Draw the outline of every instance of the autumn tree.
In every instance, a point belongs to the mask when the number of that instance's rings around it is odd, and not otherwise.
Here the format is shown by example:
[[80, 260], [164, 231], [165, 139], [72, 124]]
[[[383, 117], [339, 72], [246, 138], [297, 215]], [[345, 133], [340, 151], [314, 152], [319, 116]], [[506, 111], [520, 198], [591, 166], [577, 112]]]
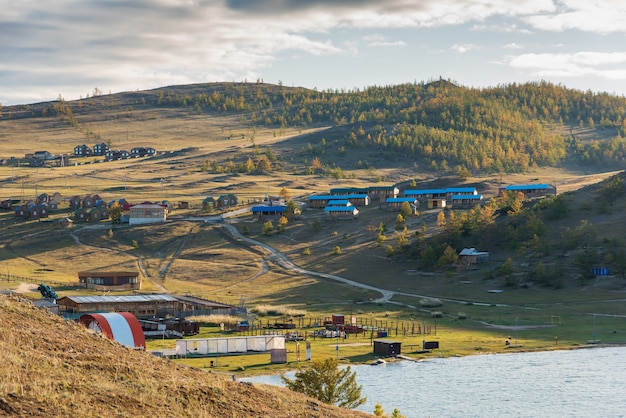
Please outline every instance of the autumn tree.
[[117, 224], [121, 223], [122, 212], [122, 208], [119, 203], [119, 202], [115, 201], [111, 206], [109, 209], [109, 217], [111, 220], [113, 224]]
[[283, 232], [285, 230], [286, 226], [288, 223], [288, 219], [285, 215], [281, 216], [278, 222], [278, 230], [279, 232]]
[[446, 224], [446, 217], [444, 212], [442, 211], [440, 211], [437, 216], [437, 225], [440, 227], [444, 227]]
[[291, 197], [291, 195], [289, 191], [286, 187], [283, 186], [279, 192], [279, 197], [286, 201], [288, 201]]
[[325, 403], [349, 409], [353, 409], [366, 402], [366, 398], [361, 396], [362, 386], [359, 386], [356, 381], [356, 372], [352, 372], [350, 366], [339, 369], [337, 359], [331, 357], [321, 360], [314, 360], [309, 368], [296, 372], [294, 380], [290, 379], [282, 375], [281, 379], [288, 389], [298, 392], [317, 399]]
[[405, 218], [401, 215], [403, 214], [398, 214], [395, 221], [395, 228], [396, 230], [400, 230], [404, 228], [406, 223]]
[[405, 219], [412, 215], [413, 213], [410, 203], [405, 201], [406, 202], [403, 202], [400, 209], [400, 213]]
[[267, 221], [263, 224], [262, 229], [262, 234], [267, 236], [272, 234], [274, 228], [272, 223], [271, 221]]

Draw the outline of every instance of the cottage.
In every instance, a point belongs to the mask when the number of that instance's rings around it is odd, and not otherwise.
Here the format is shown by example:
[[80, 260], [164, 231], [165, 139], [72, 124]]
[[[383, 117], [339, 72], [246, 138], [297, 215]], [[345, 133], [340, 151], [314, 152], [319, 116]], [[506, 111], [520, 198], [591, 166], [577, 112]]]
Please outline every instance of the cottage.
[[78, 273], [79, 283], [83, 284], [86, 288], [100, 290], [137, 290], [141, 289], [141, 281], [138, 272], [119, 271], [107, 272], [91, 272], [87, 271]]
[[74, 213], [74, 223], [83, 223], [88, 221], [89, 219], [89, 215], [88, 211], [84, 208], [80, 207], [82, 208], [75, 209], [77, 210]]
[[93, 146], [93, 155], [98, 156], [104, 156], [109, 149], [109, 146], [105, 143], [100, 143]]
[[79, 196], [74, 196], [69, 199], [69, 203], [70, 209], [74, 210], [80, 208], [82, 204], [82, 198]]
[[238, 202], [237, 198], [234, 194], [230, 193], [229, 193], [224, 195], [219, 196], [216, 202], [216, 208], [220, 208], [221, 209], [236, 206]]
[[129, 222], [130, 225], [135, 225], [153, 223], [165, 222], [167, 218], [167, 209], [163, 205], [144, 203], [146, 204], [141, 204], [130, 207]]
[[46, 218], [49, 216], [48, 205], [44, 203], [36, 205], [29, 207], [29, 218], [32, 220], [37, 220], [41, 218]]
[[92, 155], [92, 151], [91, 148], [84, 144], [83, 145], [79, 145], [74, 148], [74, 156], [77, 157], [88, 157]]
[[13, 207], [13, 203], [12, 199], [8, 198], [10, 199], [6, 199], [0, 202], [0, 209], [7, 210], [11, 210]]
[[207, 196], [202, 202], [202, 207], [203, 211], [207, 212], [211, 212], [215, 209], [216, 205], [216, 201], [214, 197], [210, 196]]

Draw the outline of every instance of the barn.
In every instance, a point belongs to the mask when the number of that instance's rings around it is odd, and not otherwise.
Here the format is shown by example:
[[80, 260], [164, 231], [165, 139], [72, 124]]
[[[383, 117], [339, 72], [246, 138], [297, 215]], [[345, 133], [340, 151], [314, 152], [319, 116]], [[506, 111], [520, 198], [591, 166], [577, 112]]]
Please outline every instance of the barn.
[[94, 313], [82, 315], [77, 321], [95, 332], [104, 334], [109, 339], [117, 342], [124, 346], [136, 349], [145, 349], [145, 339], [143, 331], [140, 324], [135, 316], [128, 312], [122, 312], [118, 313]]

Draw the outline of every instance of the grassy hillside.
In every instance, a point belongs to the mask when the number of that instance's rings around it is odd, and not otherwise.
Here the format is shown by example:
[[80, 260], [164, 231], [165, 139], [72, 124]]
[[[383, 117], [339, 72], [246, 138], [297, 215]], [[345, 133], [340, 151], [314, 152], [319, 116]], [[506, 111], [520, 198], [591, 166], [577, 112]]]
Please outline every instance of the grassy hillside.
[[96, 416], [119, 417], [143, 416], [210, 417], [249, 417], [253, 416], [298, 417], [359, 417], [368, 415], [332, 407], [290, 391], [275, 387], [234, 382], [230, 376], [180, 366], [168, 360], [159, 359], [146, 352], [132, 351], [95, 334], [71, 321], [65, 321], [40, 309], [33, 308], [29, 303], [5, 296], [0, 296], [0, 349], [3, 355], [2, 380], [0, 384], [0, 416]]

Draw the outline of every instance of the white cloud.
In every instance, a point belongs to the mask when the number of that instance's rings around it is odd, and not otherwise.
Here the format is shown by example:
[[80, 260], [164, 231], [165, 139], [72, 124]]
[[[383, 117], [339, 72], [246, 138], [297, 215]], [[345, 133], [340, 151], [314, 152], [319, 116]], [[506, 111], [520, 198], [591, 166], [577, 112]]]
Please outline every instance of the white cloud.
[[503, 47], [506, 49], [524, 49], [524, 46], [521, 45], [517, 43], [513, 42], [514, 43], [509, 43], [504, 45]]
[[553, 12], [528, 16], [522, 19], [527, 23], [537, 29], [549, 31], [562, 31], [573, 29], [589, 32], [604, 34], [615, 32], [626, 32], [626, 25], [623, 24], [626, 20], [626, 2], [613, 0], [555, 0], [559, 7]]
[[404, 41], [389, 41], [384, 35], [380, 34], [372, 34], [374, 35], [369, 35], [362, 37], [368, 47], [379, 47], [383, 46], [384, 47], [395, 46], [402, 47], [407, 45]]
[[481, 48], [477, 45], [471, 44], [455, 44], [450, 47], [451, 51], [452, 50], [459, 53], [463, 53], [470, 52], [470, 51], [479, 49]]
[[611, 68], [615, 65], [626, 63], [626, 52], [605, 53], [589, 52], [565, 53], [524, 54], [510, 58], [508, 62], [510, 66], [516, 69], [530, 70], [535, 76], [546, 77], [552, 76], [557, 77], [577, 77], [590, 75], [613, 79], [626, 79], [626, 70]]

